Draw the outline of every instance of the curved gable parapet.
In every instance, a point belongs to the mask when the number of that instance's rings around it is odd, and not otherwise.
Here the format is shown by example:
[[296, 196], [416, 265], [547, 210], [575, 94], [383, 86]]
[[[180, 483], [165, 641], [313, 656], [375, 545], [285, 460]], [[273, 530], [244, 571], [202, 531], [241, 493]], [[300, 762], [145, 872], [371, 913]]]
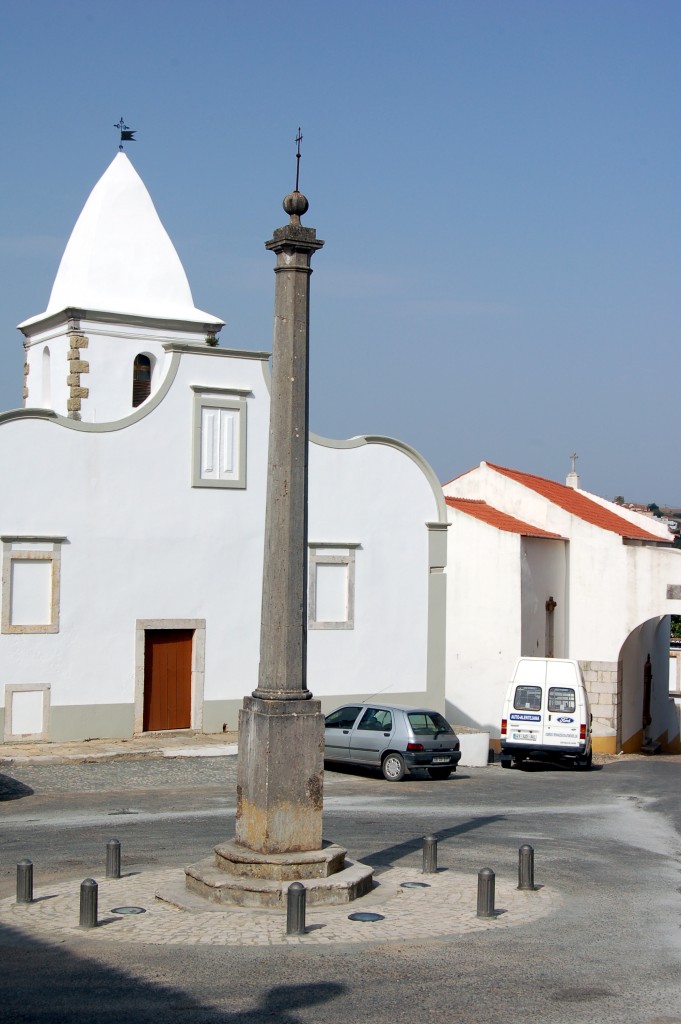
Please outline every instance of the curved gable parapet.
[[437, 514], [437, 523], [444, 525], [448, 523], [447, 509], [441, 485], [432, 467], [427, 461], [416, 449], [402, 441], [384, 435], [359, 435], [349, 439], [341, 440], [326, 438], [310, 432], [310, 442], [323, 447], [338, 449], [349, 449], [356, 448], [371, 444], [376, 444], [391, 447], [409, 457], [419, 468], [429, 483], [435, 499]]
[[41, 408], [25, 408], [10, 410], [0, 414], [0, 424], [17, 420], [44, 419], [72, 430], [88, 433], [105, 433], [123, 429], [143, 419], [156, 409], [164, 399], [172, 387], [178, 372], [182, 355], [199, 355], [212, 357], [266, 360], [270, 357], [268, 352], [218, 348], [188, 343], [168, 342], [162, 346], [171, 357], [167, 372], [157, 390], [141, 405], [129, 414], [118, 420], [95, 423], [72, 419], [49, 409]]
[[[442, 487], [432, 467], [418, 451], [406, 443], [390, 437], [381, 435], [358, 435], [347, 440], [332, 439], [310, 432], [309, 436], [310, 442], [325, 447], [339, 449], [347, 449], [356, 448], [370, 444], [380, 444], [391, 447], [408, 456], [419, 468], [423, 473], [431, 487], [435, 499], [437, 511], [437, 525], [447, 528], [448, 524], [447, 508]], [[271, 374], [268, 360], [263, 362], [262, 367], [264, 379], [269, 393], [271, 390]]]
[[162, 382], [154, 394], [130, 414], [119, 420], [97, 423], [85, 422], [67, 417], [48, 409], [17, 409], [0, 414], [0, 423], [23, 419], [44, 419], [72, 430], [88, 433], [105, 433], [120, 430], [143, 419], [159, 406], [168, 393], [177, 374], [180, 363], [181, 354], [173, 352], [168, 370]]

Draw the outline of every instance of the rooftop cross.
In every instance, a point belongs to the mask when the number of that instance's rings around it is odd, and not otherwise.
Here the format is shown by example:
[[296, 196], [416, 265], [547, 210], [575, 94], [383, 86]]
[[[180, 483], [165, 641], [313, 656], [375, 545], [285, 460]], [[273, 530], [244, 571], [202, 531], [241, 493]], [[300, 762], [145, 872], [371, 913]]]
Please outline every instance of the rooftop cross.
[[303, 138], [300, 126], [299, 126], [297, 135], [295, 141], [297, 145], [297, 149], [296, 158], [297, 162], [296, 167], [296, 178], [295, 191], [298, 192], [299, 190], [299, 176], [301, 152], [300, 151], [300, 144]]
[[576, 474], [576, 461], [578, 457], [577, 453], [573, 452], [569, 457], [572, 461], [572, 472]]
[[136, 141], [134, 137], [136, 130], [132, 130], [126, 125], [122, 116], [121, 117], [119, 123], [113, 125], [120, 131], [120, 139], [119, 150], [122, 151], [123, 147], [122, 142]]

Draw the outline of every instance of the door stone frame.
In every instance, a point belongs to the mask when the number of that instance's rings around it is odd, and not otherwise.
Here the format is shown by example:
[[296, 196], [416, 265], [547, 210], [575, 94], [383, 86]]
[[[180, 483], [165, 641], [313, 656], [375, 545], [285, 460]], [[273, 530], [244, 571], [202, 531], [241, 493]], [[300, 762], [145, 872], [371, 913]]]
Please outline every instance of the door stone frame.
[[190, 728], [195, 731], [202, 731], [203, 723], [206, 619], [137, 619], [135, 627], [135, 686], [134, 709], [134, 735], [144, 735], [145, 636], [147, 630], [193, 630], [191, 666], [191, 721]]

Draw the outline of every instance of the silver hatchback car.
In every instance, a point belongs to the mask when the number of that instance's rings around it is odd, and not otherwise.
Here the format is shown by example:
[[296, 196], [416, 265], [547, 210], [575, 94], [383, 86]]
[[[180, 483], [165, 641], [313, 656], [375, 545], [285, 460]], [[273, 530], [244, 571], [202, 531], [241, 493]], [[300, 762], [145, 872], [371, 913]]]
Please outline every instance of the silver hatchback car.
[[401, 705], [372, 703], [368, 704], [348, 704], [332, 712], [325, 720], [325, 760], [332, 762], [346, 762], [380, 768], [388, 781], [400, 781], [410, 769], [425, 768], [433, 779], [446, 779], [455, 770], [461, 756], [459, 741], [453, 729], [439, 712], [423, 708]]

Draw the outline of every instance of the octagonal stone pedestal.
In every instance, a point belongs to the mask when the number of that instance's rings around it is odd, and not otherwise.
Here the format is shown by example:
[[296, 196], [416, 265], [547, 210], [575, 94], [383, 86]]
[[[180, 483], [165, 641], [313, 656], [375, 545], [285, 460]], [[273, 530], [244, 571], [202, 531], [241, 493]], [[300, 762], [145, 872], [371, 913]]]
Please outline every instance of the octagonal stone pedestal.
[[328, 905], [349, 903], [371, 891], [373, 884], [373, 868], [358, 862], [346, 860], [346, 850], [332, 842], [324, 842], [321, 850], [281, 854], [264, 854], [249, 850], [232, 840], [215, 847], [215, 856], [206, 858], [185, 868], [186, 888], [213, 903], [251, 907], [286, 908], [287, 888], [295, 880], [305, 884], [308, 905]]

